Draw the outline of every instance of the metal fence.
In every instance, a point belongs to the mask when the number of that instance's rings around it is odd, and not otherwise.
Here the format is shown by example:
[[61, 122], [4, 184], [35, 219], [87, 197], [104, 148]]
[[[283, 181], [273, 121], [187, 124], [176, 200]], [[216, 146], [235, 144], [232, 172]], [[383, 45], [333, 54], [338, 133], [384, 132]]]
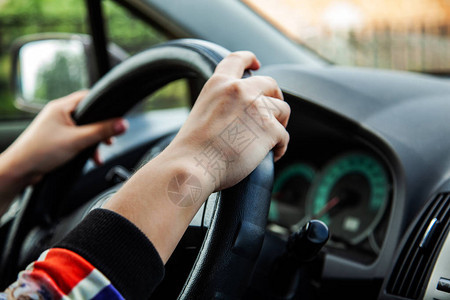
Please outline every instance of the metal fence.
[[406, 26], [394, 26], [390, 24], [378, 24], [358, 31], [338, 32], [325, 29], [319, 29], [313, 34], [302, 41], [325, 57], [336, 63], [346, 65], [361, 66], [405, 70], [421, 71], [441, 73], [450, 70], [450, 24], [430, 25], [423, 23]]

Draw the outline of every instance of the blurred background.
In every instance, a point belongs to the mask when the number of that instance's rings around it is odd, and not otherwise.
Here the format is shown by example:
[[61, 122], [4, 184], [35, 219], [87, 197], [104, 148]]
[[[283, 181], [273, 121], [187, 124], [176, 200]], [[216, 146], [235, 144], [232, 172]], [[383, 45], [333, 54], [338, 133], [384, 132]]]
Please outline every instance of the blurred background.
[[416, 71], [434, 73], [447, 73], [450, 69], [450, 0], [245, 0], [245, 2], [293, 39], [311, 48], [332, 62], [341, 65], [359, 66]]
[[[0, 119], [28, 117], [26, 113], [19, 110], [14, 106], [14, 100], [9, 86], [10, 62], [10, 52], [13, 41], [24, 35], [45, 32], [88, 33], [88, 26], [86, 18], [85, 0], [0, 0]], [[110, 39], [131, 54], [135, 53], [154, 44], [168, 40], [160, 33], [145, 24], [140, 20], [136, 18], [110, 0], [105, 0], [105, 14], [109, 22], [108, 26]]]

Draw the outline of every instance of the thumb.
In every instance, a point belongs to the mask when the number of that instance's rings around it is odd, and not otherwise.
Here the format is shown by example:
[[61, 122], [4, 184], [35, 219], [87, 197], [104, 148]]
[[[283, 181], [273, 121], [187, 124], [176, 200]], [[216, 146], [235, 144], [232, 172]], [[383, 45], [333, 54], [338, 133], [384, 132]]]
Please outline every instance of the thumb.
[[107, 139], [117, 135], [123, 134], [128, 128], [128, 123], [125, 119], [121, 118], [115, 118], [117, 119], [112, 119], [76, 127], [77, 133], [77, 143], [80, 149], [83, 149]]

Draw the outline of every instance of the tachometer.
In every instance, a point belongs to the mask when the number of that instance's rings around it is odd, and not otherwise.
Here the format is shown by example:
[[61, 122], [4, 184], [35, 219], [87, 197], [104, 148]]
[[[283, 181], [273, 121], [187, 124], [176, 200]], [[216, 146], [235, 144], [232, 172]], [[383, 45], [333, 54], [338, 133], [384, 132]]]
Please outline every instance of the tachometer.
[[381, 163], [371, 155], [360, 153], [352, 153], [341, 157], [331, 163], [324, 169], [323, 173], [312, 189], [308, 197], [306, 209], [307, 216], [312, 219], [320, 219], [328, 225], [332, 236], [335, 240], [339, 240], [351, 244], [357, 244], [363, 240], [371, 234], [383, 215], [387, 205], [389, 192], [389, 182], [387, 173]]
[[305, 210], [306, 198], [316, 172], [310, 165], [303, 163], [296, 163], [282, 170], [277, 176], [274, 183], [272, 201], [269, 214], [269, 219], [274, 222], [289, 228], [301, 218], [305, 216]]

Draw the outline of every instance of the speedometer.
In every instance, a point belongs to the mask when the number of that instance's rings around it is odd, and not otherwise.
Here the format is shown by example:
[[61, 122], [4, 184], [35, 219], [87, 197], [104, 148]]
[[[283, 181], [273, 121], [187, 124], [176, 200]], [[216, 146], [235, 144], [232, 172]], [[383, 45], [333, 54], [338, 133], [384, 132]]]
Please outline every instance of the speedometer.
[[364, 153], [350, 153], [339, 158], [332, 162], [326, 167], [311, 191], [308, 197], [306, 211], [311, 219], [319, 219], [327, 224], [334, 240], [342, 241], [354, 245], [359, 243], [371, 234], [383, 215], [387, 205], [389, 192], [389, 186], [388, 175], [381, 163], [372, 156]]

